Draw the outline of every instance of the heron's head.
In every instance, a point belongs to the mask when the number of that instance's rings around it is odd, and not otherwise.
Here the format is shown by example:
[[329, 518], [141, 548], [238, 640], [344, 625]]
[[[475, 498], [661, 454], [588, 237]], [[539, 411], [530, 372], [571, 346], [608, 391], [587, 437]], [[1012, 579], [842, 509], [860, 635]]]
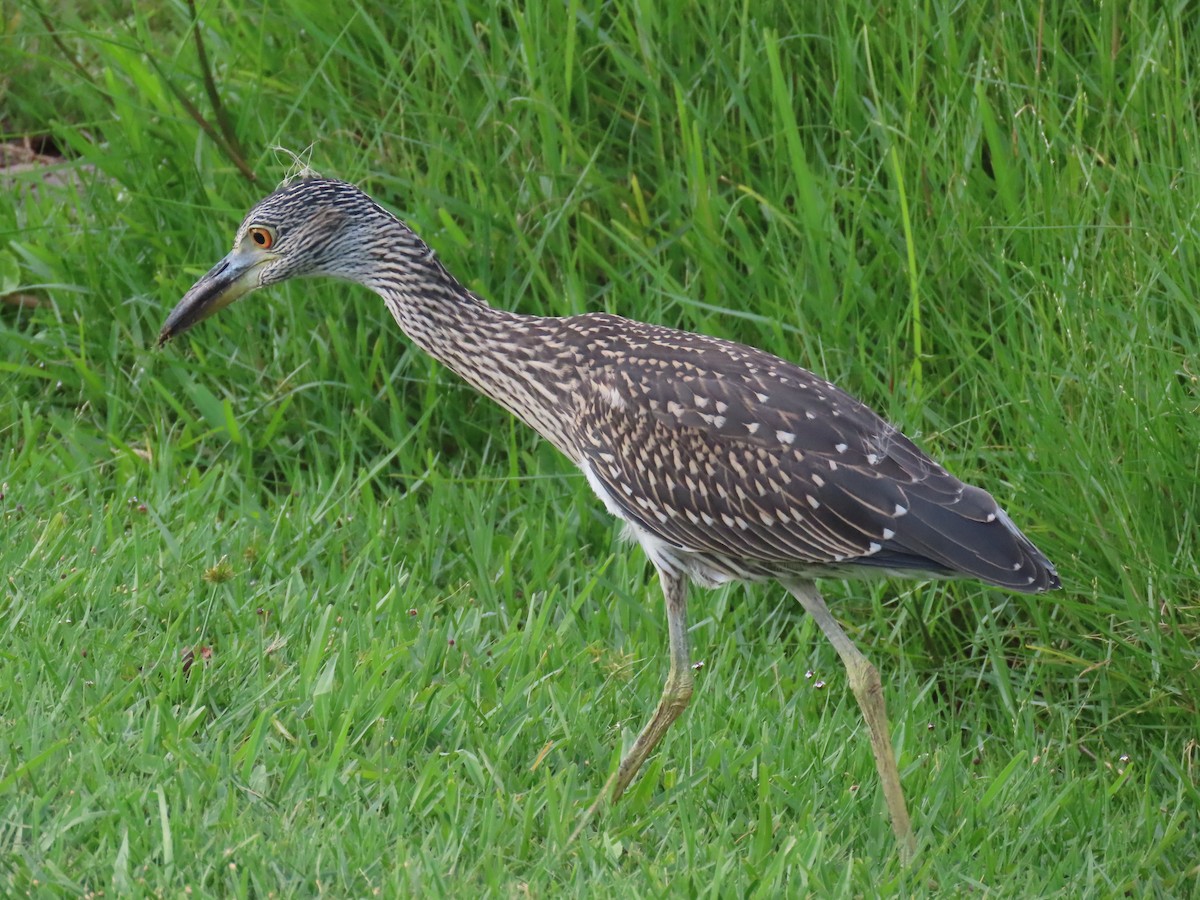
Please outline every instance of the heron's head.
[[330, 179], [307, 178], [287, 183], [257, 204], [247, 215], [237, 231], [232, 250], [186, 293], [169, 315], [159, 336], [159, 346], [253, 290], [297, 277], [327, 276], [368, 283], [377, 261], [376, 252], [386, 236], [394, 246], [397, 225], [408, 235], [412, 235], [397, 220], [354, 185]]

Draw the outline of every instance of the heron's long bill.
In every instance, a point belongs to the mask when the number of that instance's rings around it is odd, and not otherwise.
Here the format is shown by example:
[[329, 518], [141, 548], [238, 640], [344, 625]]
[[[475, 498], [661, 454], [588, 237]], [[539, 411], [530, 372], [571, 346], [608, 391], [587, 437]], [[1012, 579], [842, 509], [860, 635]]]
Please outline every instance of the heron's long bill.
[[248, 259], [236, 249], [219, 262], [190, 289], [169, 314], [159, 335], [158, 345], [162, 346], [169, 340], [232, 303], [257, 287], [256, 271], [262, 259]]

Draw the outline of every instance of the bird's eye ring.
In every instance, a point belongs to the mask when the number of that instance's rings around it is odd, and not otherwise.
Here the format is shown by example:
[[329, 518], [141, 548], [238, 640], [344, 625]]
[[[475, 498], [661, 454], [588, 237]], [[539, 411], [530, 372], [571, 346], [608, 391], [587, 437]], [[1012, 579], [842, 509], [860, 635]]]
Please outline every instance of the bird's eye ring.
[[266, 250], [271, 248], [274, 242], [274, 234], [270, 229], [259, 226], [254, 226], [249, 229], [248, 234], [251, 239], [258, 248]]

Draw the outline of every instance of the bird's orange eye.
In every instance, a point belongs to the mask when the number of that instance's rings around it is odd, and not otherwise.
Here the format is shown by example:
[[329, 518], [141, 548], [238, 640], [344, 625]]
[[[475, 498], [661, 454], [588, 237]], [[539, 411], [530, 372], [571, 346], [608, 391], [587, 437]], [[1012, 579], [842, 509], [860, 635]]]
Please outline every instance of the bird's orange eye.
[[270, 230], [264, 227], [255, 226], [249, 229], [248, 234], [252, 241], [261, 249], [270, 249], [274, 241], [274, 235]]

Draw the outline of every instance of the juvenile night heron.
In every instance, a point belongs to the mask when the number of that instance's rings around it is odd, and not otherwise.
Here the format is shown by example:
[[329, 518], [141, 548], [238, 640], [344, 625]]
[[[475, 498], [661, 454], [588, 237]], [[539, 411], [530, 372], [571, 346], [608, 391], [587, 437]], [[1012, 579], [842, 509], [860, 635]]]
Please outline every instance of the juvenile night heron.
[[891, 744], [880, 677], [831, 615], [813, 579], [879, 576], [968, 577], [1014, 591], [1036, 593], [1060, 587], [1055, 569], [985, 491], [959, 481], [873, 412], [834, 385], [795, 365], [748, 346], [601, 313], [558, 318], [521, 315], [493, 308], [458, 282], [407, 226], [350, 183], [306, 177], [284, 185], [253, 208], [236, 233], [233, 250], [191, 288], [167, 318], [159, 340], [164, 343], [250, 291], [300, 276], [331, 276], [363, 284], [381, 296], [402, 330], [420, 347], [541, 434], [578, 466], [608, 511], [623, 521], [656, 567], [666, 603], [671, 661], [660, 703], [600, 795], [618, 799], [691, 698], [693, 683], [687, 628], [687, 581], [710, 587], [737, 580], [779, 580], [815, 620], [840, 655], [864, 716], [891, 821], [904, 858], [916, 847]]

